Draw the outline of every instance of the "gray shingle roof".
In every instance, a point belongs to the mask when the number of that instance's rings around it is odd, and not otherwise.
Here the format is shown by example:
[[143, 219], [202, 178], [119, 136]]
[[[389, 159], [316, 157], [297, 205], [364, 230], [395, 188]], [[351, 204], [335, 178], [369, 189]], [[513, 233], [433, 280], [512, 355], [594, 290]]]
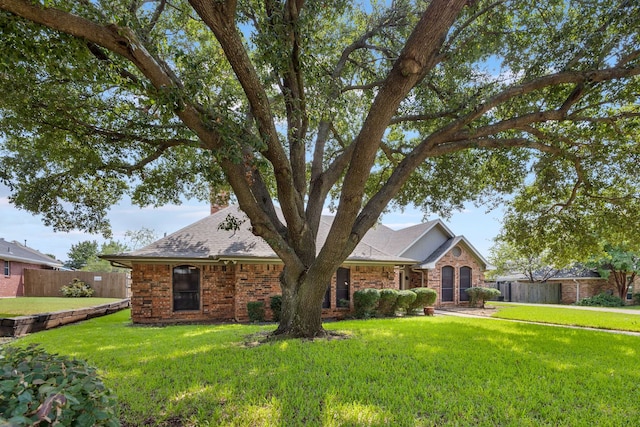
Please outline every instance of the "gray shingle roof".
[[[278, 260], [277, 255], [263, 239], [254, 235], [250, 230], [250, 222], [244, 213], [236, 206], [230, 206], [167, 236], [141, 249], [129, 253], [105, 256], [104, 258], [116, 261], [122, 261], [134, 259], [208, 259], [229, 260], [242, 258]], [[397, 231], [380, 224], [370, 229], [346, 261], [374, 262], [411, 265], [421, 261], [401, 256], [403, 251], [436, 224], [441, 222], [436, 220], [420, 224]], [[333, 220], [333, 216], [322, 216], [317, 236], [318, 248], [322, 247], [329, 232]], [[222, 230], [219, 226], [230, 215], [240, 221], [237, 230]]]
[[11, 242], [0, 238], [0, 260], [20, 262], [38, 265], [43, 265], [54, 268], [58, 268], [62, 267], [62, 263], [36, 250], [23, 245], [15, 241]]

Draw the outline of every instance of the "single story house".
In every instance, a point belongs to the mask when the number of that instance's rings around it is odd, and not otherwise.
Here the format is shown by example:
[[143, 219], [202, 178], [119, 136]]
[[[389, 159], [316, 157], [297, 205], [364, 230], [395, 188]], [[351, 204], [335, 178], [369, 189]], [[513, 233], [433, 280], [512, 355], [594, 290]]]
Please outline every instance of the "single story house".
[[[278, 279], [284, 265], [264, 240], [252, 234], [247, 216], [234, 205], [218, 209], [212, 208], [211, 215], [141, 249], [128, 253], [102, 256], [113, 264], [131, 268], [131, 291], [132, 321], [136, 323], [171, 323], [183, 321], [248, 321], [247, 302], [264, 300], [268, 318], [270, 297], [281, 293]], [[488, 263], [464, 236], [455, 236], [439, 219], [399, 230], [393, 230], [381, 224], [371, 229], [336, 273], [328, 287], [323, 307], [323, 318], [342, 318], [353, 310], [353, 293], [359, 289], [370, 288], [408, 289], [421, 286], [433, 288], [438, 292], [437, 306], [454, 305], [468, 300], [464, 288], [483, 284]], [[333, 217], [323, 215], [318, 234], [319, 246], [326, 239]], [[229, 231], [218, 227], [230, 214], [240, 225], [238, 229]]]
[[0, 297], [15, 297], [24, 295], [24, 269], [59, 269], [63, 267], [62, 263], [38, 251], [14, 241], [10, 242], [0, 238], [0, 261], [3, 267], [3, 272], [0, 276]]
[[[572, 304], [584, 298], [592, 297], [601, 293], [606, 293], [617, 295], [617, 288], [612, 274], [608, 279], [604, 278], [594, 269], [584, 267], [579, 264], [573, 267], [557, 270], [542, 282], [530, 282], [528, 277], [523, 274], [513, 274], [496, 278], [496, 287], [500, 290], [505, 301], [519, 302]], [[631, 301], [634, 293], [640, 291], [640, 279], [636, 279], [634, 283], [630, 283], [627, 295], [627, 304]]]

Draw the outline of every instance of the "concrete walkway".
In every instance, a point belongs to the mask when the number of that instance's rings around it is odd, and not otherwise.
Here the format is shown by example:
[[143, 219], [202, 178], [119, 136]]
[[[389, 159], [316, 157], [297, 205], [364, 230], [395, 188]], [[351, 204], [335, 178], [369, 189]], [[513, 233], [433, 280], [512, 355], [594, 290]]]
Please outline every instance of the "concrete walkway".
[[[494, 308], [477, 309], [469, 308], [455, 308], [453, 309], [435, 309], [435, 315], [442, 315], [473, 318], [489, 318], [495, 320], [531, 324], [554, 327], [560, 327], [570, 329], [578, 329], [633, 336], [640, 336], [640, 332], [597, 328], [541, 322], [512, 319], [507, 319], [490, 316], [498, 310]], [[611, 312], [635, 315], [640, 315], [640, 310], [609, 307], [590, 307], [566, 305], [542, 304], [516, 303], [509, 303], [504, 306], [529, 306], [552, 307], [573, 309], [600, 312]]]

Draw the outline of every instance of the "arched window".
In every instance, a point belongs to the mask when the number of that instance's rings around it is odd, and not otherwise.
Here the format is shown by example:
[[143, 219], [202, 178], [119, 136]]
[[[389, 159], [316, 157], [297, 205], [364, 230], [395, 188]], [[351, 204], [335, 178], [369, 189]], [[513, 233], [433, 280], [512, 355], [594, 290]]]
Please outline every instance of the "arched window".
[[200, 310], [200, 271], [197, 267], [186, 265], [183, 265], [173, 268], [173, 311]]
[[454, 268], [451, 266], [446, 266], [442, 268], [441, 281], [441, 300], [444, 302], [454, 302]]
[[471, 287], [472, 269], [469, 267], [465, 266], [460, 268], [459, 287], [460, 297], [460, 301], [469, 301], [469, 297], [465, 290]]

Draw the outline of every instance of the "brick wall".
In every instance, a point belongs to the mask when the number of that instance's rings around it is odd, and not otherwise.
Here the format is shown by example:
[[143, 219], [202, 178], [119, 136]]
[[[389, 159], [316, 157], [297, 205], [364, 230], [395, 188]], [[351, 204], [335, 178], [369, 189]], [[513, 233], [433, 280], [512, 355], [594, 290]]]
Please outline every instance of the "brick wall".
[[614, 295], [618, 295], [617, 288], [613, 276], [608, 279], [601, 279], [579, 280], [579, 291], [577, 288], [577, 283], [570, 279], [554, 281], [561, 283], [561, 288], [562, 298], [561, 303], [566, 304], [572, 304], [581, 299], [591, 297], [604, 292], [609, 292]]
[[43, 267], [39, 265], [24, 263], [16, 261], [10, 261], [10, 276], [4, 276], [4, 260], [0, 259], [0, 266], [3, 270], [0, 273], [0, 297], [13, 297], [24, 296], [24, 269], [42, 269]]
[[[265, 305], [266, 318], [271, 320], [272, 314], [269, 306], [271, 296], [280, 294], [279, 278], [283, 265], [270, 264], [200, 265], [201, 277], [201, 310], [173, 312], [172, 277], [172, 270], [175, 265], [161, 264], [134, 264], [132, 272], [131, 304], [132, 308], [132, 322], [137, 323], [160, 323], [214, 321], [248, 321], [247, 302], [254, 301], [263, 301]], [[366, 288], [398, 288], [394, 267], [368, 266], [350, 266], [350, 307], [346, 308], [337, 307], [336, 296], [336, 279], [334, 274], [331, 285], [331, 307], [323, 310], [323, 318], [342, 318], [350, 314], [353, 309], [353, 292]]]
[[[484, 272], [478, 260], [467, 250], [462, 246], [457, 246], [462, 251], [458, 257], [453, 254], [453, 249], [446, 253], [437, 263], [435, 268], [431, 270], [425, 270], [423, 279], [422, 272], [413, 272], [411, 279], [411, 288], [422, 286], [434, 289], [439, 294], [435, 304], [436, 306], [457, 305], [461, 303], [459, 286], [460, 276], [460, 267], [469, 267], [472, 269], [471, 280], [471, 286], [481, 286], [484, 282]], [[454, 268], [454, 302], [443, 302], [441, 291], [441, 271], [444, 266], [450, 266]]]

